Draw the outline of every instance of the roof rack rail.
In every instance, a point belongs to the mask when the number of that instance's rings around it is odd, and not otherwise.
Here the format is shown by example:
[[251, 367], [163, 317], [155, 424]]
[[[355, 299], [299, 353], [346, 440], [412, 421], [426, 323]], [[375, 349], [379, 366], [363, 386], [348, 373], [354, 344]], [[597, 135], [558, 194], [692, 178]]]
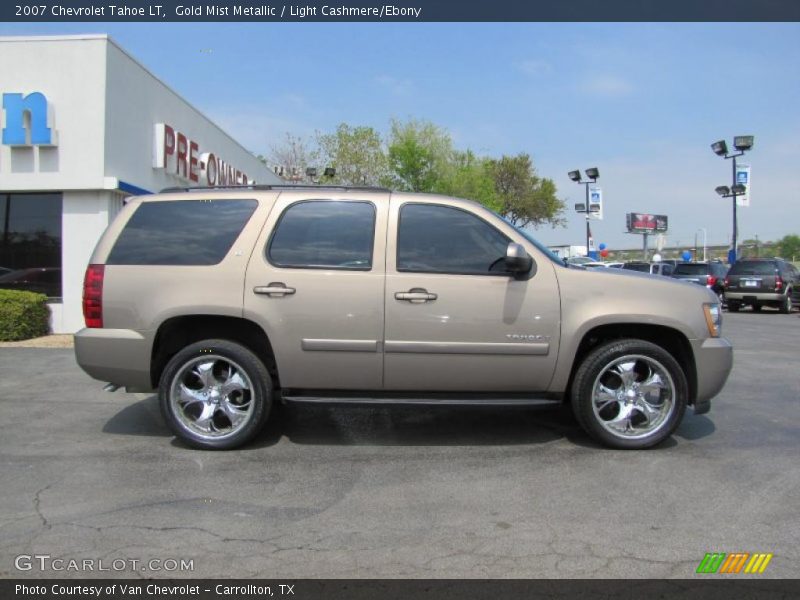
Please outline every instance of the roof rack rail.
[[235, 185], [196, 186], [190, 187], [169, 187], [161, 189], [159, 193], [171, 193], [221, 190], [231, 189], [236, 190], [240, 189], [245, 190], [262, 190], [266, 191], [275, 190], [282, 190], [280, 191], [293, 190], [328, 189], [365, 191], [378, 192], [392, 192], [389, 188], [377, 186], [358, 186], [321, 184], [317, 185], [313, 184], [239, 184]]

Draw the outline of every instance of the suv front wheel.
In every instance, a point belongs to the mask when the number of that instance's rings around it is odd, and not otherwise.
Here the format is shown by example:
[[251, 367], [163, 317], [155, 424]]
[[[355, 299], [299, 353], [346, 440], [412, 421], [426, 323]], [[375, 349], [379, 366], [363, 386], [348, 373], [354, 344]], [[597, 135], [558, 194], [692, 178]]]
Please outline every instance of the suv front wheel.
[[589, 353], [578, 368], [573, 381], [571, 396], [573, 410], [581, 426], [595, 439], [608, 446], [621, 449], [640, 449], [656, 445], [671, 435], [681, 421], [687, 405], [688, 385], [684, 372], [672, 356], [661, 347], [647, 341], [632, 339], [613, 340], [601, 345]]
[[266, 421], [272, 405], [272, 385], [269, 373], [260, 359], [247, 348], [232, 341], [211, 339], [195, 343], [181, 349], [167, 364], [160, 378], [159, 399], [162, 414], [175, 435], [190, 446], [206, 449], [231, 449], [246, 443], [259, 433]]

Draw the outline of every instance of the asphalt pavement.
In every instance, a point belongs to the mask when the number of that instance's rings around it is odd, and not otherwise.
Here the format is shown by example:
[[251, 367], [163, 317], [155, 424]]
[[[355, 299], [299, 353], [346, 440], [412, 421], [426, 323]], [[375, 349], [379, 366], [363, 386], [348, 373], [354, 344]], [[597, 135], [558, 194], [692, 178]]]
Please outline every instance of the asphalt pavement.
[[[0, 348], [0, 577], [442, 577], [546, 577], [631, 578], [692, 577], [706, 552], [766, 552], [775, 554], [763, 577], [800, 576], [800, 350], [800, 314], [783, 315], [768, 310], [724, 315], [723, 332], [735, 345], [735, 367], [727, 385], [706, 416], [688, 412], [676, 435], [655, 449], [635, 452], [613, 451], [596, 446], [563, 410], [282, 407], [257, 442], [232, 453], [191, 450], [176, 442], [163, 424], [154, 395], [107, 394], [76, 366], [71, 349]], [[71, 563], [90, 560], [94, 571], [69, 570]], [[172, 570], [172, 561], [191, 563], [193, 570]]]

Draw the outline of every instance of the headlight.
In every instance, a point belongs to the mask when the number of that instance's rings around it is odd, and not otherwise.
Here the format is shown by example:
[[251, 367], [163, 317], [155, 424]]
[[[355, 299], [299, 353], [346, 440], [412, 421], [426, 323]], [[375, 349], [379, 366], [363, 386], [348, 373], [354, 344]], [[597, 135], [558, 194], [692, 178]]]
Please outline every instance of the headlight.
[[713, 337], [719, 337], [721, 333], [722, 317], [721, 307], [719, 303], [709, 303], [703, 305], [706, 322], [710, 336]]

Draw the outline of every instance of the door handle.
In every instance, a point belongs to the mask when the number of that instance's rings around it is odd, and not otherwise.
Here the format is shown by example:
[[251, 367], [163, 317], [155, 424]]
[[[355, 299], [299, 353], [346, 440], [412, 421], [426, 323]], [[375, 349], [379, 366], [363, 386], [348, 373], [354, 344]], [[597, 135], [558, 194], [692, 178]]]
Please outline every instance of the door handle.
[[282, 296], [295, 294], [296, 289], [291, 287], [287, 287], [283, 282], [272, 282], [265, 286], [257, 286], [253, 288], [253, 293], [271, 296]]
[[434, 293], [430, 293], [426, 290], [422, 288], [413, 288], [407, 292], [396, 292], [394, 296], [397, 300], [408, 301], [412, 303], [421, 303], [436, 300], [438, 296]]

